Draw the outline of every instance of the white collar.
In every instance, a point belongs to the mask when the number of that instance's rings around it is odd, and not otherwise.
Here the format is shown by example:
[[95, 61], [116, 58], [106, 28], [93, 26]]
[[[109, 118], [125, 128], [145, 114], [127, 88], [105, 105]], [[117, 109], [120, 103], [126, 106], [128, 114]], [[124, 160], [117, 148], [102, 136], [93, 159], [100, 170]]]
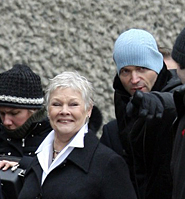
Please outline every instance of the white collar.
[[[88, 131], [88, 127], [87, 122], [72, 139], [65, 148], [68, 147], [74, 147], [83, 148], [84, 146], [84, 142], [82, 138], [84, 137], [84, 136]], [[53, 143], [55, 132], [53, 129], [43, 141], [38, 148], [35, 153], [37, 154], [44, 150], [45, 150], [46, 147], [50, 147], [52, 145], [53, 148]]]
[[55, 134], [54, 130], [52, 130], [49, 134], [44, 140], [39, 147], [36, 152], [39, 162], [43, 170], [43, 172], [42, 183], [43, 183], [48, 174], [55, 168], [64, 161], [74, 148], [83, 148], [84, 146], [84, 136], [87, 132], [88, 134], [88, 127], [87, 123], [86, 123], [64, 148], [62, 150], [57, 156], [54, 161], [52, 161], [53, 155], [53, 142]]

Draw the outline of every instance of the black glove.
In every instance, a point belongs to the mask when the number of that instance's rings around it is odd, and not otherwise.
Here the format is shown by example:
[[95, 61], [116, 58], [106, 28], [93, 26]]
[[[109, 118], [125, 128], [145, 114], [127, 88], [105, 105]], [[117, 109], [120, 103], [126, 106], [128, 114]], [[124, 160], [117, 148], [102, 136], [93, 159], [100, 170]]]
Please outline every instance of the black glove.
[[184, 95], [185, 93], [185, 84], [181, 85], [183, 86], [180, 86], [179, 90], [176, 92], [178, 92], [182, 95]]
[[138, 90], [137, 90], [131, 98], [126, 108], [126, 112], [129, 117], [133, 117], [131, 116], [136, 115], [139, 117], [146, 117], [146, 119], [161, 118], [162, 118], [164, 110], [163, 104], [162, 103], [158, 97], [154, 94], [148, 93], [144, 93]]

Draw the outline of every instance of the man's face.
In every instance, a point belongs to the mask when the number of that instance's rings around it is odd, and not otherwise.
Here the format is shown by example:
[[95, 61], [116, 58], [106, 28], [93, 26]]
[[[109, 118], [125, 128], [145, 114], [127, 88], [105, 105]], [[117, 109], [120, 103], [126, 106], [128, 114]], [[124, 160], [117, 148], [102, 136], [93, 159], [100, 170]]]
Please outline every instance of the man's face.
[[156, 81], [158, 75], [157, 74], [155, 71], [142, 67], [136, 66], [126, 66], [121, 69], [120, 72], [119, 76], [123, 86], [127, 92], [131, 94], [132, 95], [134, 94], [136, 90], [139, 90], [143, 92], [150, 92]]
[[180, 79], [182, 84], [185, 84], [185, 69], [180, 69], [180, 67], [177, 63], [177, 74]]

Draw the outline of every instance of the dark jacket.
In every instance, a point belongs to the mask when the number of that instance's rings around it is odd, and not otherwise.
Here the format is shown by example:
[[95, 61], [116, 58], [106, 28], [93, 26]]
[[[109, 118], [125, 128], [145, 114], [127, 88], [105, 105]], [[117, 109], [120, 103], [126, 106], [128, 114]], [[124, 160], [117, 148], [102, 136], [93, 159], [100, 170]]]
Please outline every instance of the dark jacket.
[[46, 117], [45, 110], [43, 109], [38, 111], [29, 118], [22, 127], [19, 128], [14, 131], [10, 131], [6, 130], [1, 124], [0, 135], [0, 160], [5, 159], [15, 161], [19, 161], [21, 169], [22, 167], [24, 170], [31, 161], [33, 156], [35, 156], [35, 152], [38, 147], [40, 144], [52, 129], [49, 122], [48, 118]]
[[[0, 187], [0, 199], [5, 199], [3, 197], [1, 185]], [[1, 179], [0, 182], [1, 184]]]
[[[33, 156], [35, 156], [35, 152], [38, 147], [44, 139], [52, 129], [50, 125], [50, 123], [47, 117], [46, 116], [46, 110], [43, 108], [34, 114], [26, 121], [24, 125], [17, 129], [13, 131], [9, 131], [4, 128], [2, 124], [0, 126], [0, 160], [6, 159], [7, 160], [18, 161], [20, 165], [21, 168], [24, 169], [28, 166], [31, 161]], [[99, 129], [102, 123], [102, 115], [98, 107], [94, 106], [92, 111], [92, 115], [89, 122], [89, 126], [96, 134]]]
[[123, 198], [128, 199], [136, 199], [135, 192], [129, 177], [129, 172], [126, 164], [124, 160], [118, 155], [113, 151], [100, 143], [97, 137], [91, 131], [85, 135], [85, 148], [75, 148], [62, 164], [55, 168], [46, 178], [42, 186], [41, 185], [42, 170], [38, 161], [36, 157], [27, 171], [25, 178], [25, 182], [22, 189], [20, 194], [19, 199], [31, 199], [39, 197], [43, 199], [119, 199]]
[[115, 90], [115, 111], [117, 120], [117, 124], [114, 121], [114, 125], [117, 125], [118, 129], [111, 132], [105, 131], [108, 127], [103, 127], [104, 131], [101, 138], [101, 142], [115, 150], [116, 148], [116, 152], [124, 157], [129, 167], [131, 178], [139, 199], [156, 199], [160, 198], [165, 199], [171, 199], [172, 189], [172, 183], [170, 171], [170, 164], [172, 149], [172, 139], [171, 128], [176, 116], [176, 112], [172, 94], [173, 90], [177, 89], [181, 83], [174, 70], [172, 72], [168, 71], [165, 64], [157, 79], [150, 93], [157, 96], [161, 101], [165, 109], [162, 119], [155, 118], [147, 121], [145, 118], [139, 118], [136, 116], [128, 117], [126, 114], [126, 106], [129, 101], [131, 96], [125, 91], [117, 74], [115, 78], [113, 86]]
[[175, 135], [174, 145], [173, 149], [171, 166], [172, 170], [173, 186], [173, 194], [172, 198], [175, 199], [184, 199], [185, 197], [185, 150], [185, 97], [185, 92], [183, 93], [177, 92], [177, 90], [174, 94], [174, 98], [177, 110], [178, 116], [178, 117], [174, 125], [173, 131], [175, 132], [174, 137]]

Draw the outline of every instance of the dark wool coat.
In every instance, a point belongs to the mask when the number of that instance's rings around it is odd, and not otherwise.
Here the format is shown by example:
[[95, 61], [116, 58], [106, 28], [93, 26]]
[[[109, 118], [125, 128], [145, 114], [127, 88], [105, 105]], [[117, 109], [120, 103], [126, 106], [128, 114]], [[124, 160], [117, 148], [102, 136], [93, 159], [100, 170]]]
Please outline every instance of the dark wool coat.
[[[1, 126], [0, 131], [0, 160], [5, 159], [15, 161], [19, 161], [21, 169], [22, 167], [24, 170], [31, 161], [33, 156], [35, 156], [35, 152], [38, 147], [44, 139], [52, 129], [49, 122], [48, 118], [46, 118], [44, 110], [41, 110], [29, 118], [29, 121], [26, 122], [23, 127], [19, 128], [19, 130], [14, 131], [10, 133], [5, 130], [3, 126]], [[29, 123], [29, 125], [26, 124]]]
[[[165, 64], [157, 79], [155, 84], [152, 89], [152, 93], [160, 99], [165, 109], [162, 119], [154, 119], [146, 121], [145, 118], [138, 118], [137, 116], [127, 117], [126, 112], [126, 106], [130, 99], [130, 96], [123, 87], [117, 74], [114, 80], [115, 98], [115, 109], [117, 121], [114, 121], [114, 123], [108, 124], [103, 128], [104, 132], [101, 138], [101, 142], [110, 147], [124, 157], [129, 167], [131, 178], [139, 199], [171, 199], [172, 191], [172, 182], [170, 170], [170, 164], [172, 149], [172, 139], [171, 127], [176, 117], [176, 113], [172, 91], [178, 87], [181, 83], [177, 76], [175, 71], [167, 71]], [[113, 129], [113, 125], [116, 126], [115, 130], [109, 130]]]
[[[50, 125], [50, 123], [47, 117], [46, 116], [46, 110], [43, 108], [30, 117], [23, 126], [11, 132], [9, 132], [5, 129], [1, 123], [0, 128], [0, 160], [5, 159], [14, 161], [18, 161], [20, 163], [20, 167], [24, 169], [28, 166], [31, 161], [33, 156], [35, 156], [35, 152], [38, 147], [44, 139], [52, 129]], [[92, 113], [92, 117], [90, 118], [89, 125], [92, 130], [93, 130], [95, 134], [99, 129], [102, 123], [102, 116], [100, 110], [95, 106], [94, 105]]]
[[33, 199], [39, 197], [43, 199], [136, 199], [135, 192], [129, 177], [129, 172], [126, 164], [122, 157], [118, 155], [112, 150], [100, 143], [97, 137], [92, 132], [88, 132], [85, 136], [84, 142], [85, 146], [84, 148], [75, 148], [67, 158], [64, 162], [54, 169], [46, 178], [42, 186], [41, 185], [42, 170], [39, 163], [36, 157], [28, 169], [26, 173], [25, 180], [23, 187], [19, 196], [19, 199]]
[[171, 166], [172, 170], [173, 186], [173, 194], [172, 198], [175, 199], [184, 199], [185, 197], [185, 93], [174, 92], [174, 98], [177, 110], [178, 115], [178, 119], [176, 121], [174, 125], [174, 129], [173, 129], [175, 133], [174, 147], [173, 149]]

